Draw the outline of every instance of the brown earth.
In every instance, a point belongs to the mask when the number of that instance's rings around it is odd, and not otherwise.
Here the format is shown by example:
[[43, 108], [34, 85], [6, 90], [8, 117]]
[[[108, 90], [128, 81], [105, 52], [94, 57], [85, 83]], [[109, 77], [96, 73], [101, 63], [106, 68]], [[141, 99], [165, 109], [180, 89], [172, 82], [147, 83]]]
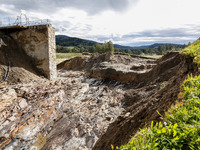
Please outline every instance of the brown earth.
[[[58, 79], [51, 81], [43, 79], [35, 75], [34, 69], [29, 58], [19, 51], [19, 55], [11, 54], [14, 47], [10, 47], [8, 53], [11, 63], [10, 71], [7, 80], [8, 84], [1, 87], [0, 96], [0, 148], [9, 149], [40, 149], [47, 150], [52, 149], [103, 150], [109, 150], [111, 145], [117, 146], [127, 143], [132, 136], [141, 128], [149, 124], [152, 120], [157, 121], [161, 120], [157, 110], [163, 115], [166, 110], [175, 102], [180, 91], [180, 87], [183, 81], [189, 73], [196, 74], [198, 70], [192, 59], [181, 55], [177, 52], [171, 52], [157, 60], [148, 58], [127, 55], [109, 54], [86, 56], [75, 57], [58, 65]], [[7, 62], [4, 49], [0, 49], [1, 56], [0, 63], [0, 76], [4, 76], [4, 68], [7, 69]]]
[[[3, 40], [6, 44], [7, 42], [7, 46], [1, 46], [0, 49], [0, 81], [4, 78], [5, 72], [5, 71], [9, 73], [8, 78], [6, 78], [6, 80], [8, 84], [12, 84], [28, 82], [31, 80], [37, 80], [39, 79], [38, 75], [40, 75], [37, 71], [33, 64], [34, 64], [32, 59], [27, 55], [24, 52], [20, 47], [17, 47], [17, 45], [19, 45], [14, 42], [16, 41], [11, 38], [13, 37], [5, 36], [4, 35]], [[9, 69], [8, 67], [9, 65]]]
[[[86, 71], [89, 76], [108, 80], [117, 80], [123, 83], [128, 83], [129, 85], [126, 90], [124, 99], [122, 99], [123, 104], [126, 109], [115, 121], [110, 124], [105, 134], [98, 140], [93, 148], [94, 150], [111, 149], [111, 144], [115, 146], [119, 146], [128, 142], [133, 135], [141, 128], [149, 124], [152, 120], [159, 121], [160, 117], [157, 112], [158, 110], [164, 117], [164, 112], [168, 110], [172, 104], [175, 104], [178, 95], [180, 91], [180, 87], [183, 81], [189, 73], [196, 74], [198, 71], [197, 66], [194, 64], [192, 59], [181, 55], [177, 51], [168, 53], [160, 59], [156, 60], [138, 57], [133, 57], [125, 55], [113, 55], [109, 54], [98, 56], [76, 58], [62, 63], [58, 67], [60, 68], [77, 70], [81, 69]], [[81, 59], [81, 67], [79, 64]], [[73, 65], [73, 69], [69, 67]]]
[[[192, 59], [184, 57], [177, 53], [169, 53], [157, 61], [157, 65], [147, 74], [148, 80], [145, 85], [141, 86], [137, 89], [132, 89], [128, 90], [125, 96], [124, 101], [127, 106], [126, 111], [119, 116], [108, 128], [106, 133], [98, 140], [93, 149], [95, 150], [110, 149], [110, 145], [112, 144], [116, 146], [119, 146], [127, 143], [130, 139], [137, 131], [145, 126], [148, 126], [151, 121], [161, 121], [158, 113], [157, 112], [158, 110], [163, 117], [165, 112], [169, 109], [172, 104], [175, 104], [177, 99], [180, 92], [180, 88], [182, 83], [189, 73], [197, 74], [198, 70], [197, 66], [194, 64]], [[148, 75], [151, 74], [151, 77]]]

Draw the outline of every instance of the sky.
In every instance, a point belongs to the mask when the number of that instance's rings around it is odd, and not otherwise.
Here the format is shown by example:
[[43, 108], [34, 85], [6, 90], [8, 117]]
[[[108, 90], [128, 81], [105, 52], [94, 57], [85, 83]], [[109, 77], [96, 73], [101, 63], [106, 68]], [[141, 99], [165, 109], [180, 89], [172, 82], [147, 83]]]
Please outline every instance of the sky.
[[98, 42], [103, 42], [111, 40], [115, 44], [131, 46], [149, 45], [155, 43], [166, 43], [187, 44], [196, 40], [200, 37], [200, 0], [0, 0], [0, 19], [4, 21], [9, 17], [10, 21], [13, 22], [20, 14], [22, 9], [26, 11], [26, 15], [30, 20], [41, 19], [50, 19], [53, 26], [55, 27], [56, 35], [64, 35], [97, 41]]

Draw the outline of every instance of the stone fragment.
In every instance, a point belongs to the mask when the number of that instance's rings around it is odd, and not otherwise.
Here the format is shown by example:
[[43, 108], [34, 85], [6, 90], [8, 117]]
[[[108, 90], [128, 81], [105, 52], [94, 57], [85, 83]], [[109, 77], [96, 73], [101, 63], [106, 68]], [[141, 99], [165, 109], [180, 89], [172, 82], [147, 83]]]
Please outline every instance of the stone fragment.
[[95, 141], [93, 136], [88, 136], [86, 139], [86, 144], [88, 148], [92, 148]]
[[17, 118], [13, 116], [12, 116], [8, 118], [9, 121], [13, 121]]
[[26, 141], [33, 140], [37, 134], [40, 130], [39, 126], [35, 125], [31, 125], [29, 126], [24, 126], [21, 131], [17, 134], [16, 138], [22, 139], [22, 140]]
[[20, 108], [23, 109], [27, 107], [28, 105], [25, 99], [21, 99], [21, 101], [19, 103]]
[[0, 91], [0, 96], [1, 94], [0, 99], [0, 112], [4, 109], [12, 104], [13, 104], [13, 102], [17, 97], [17, 95], [14, 89], [7, 89], [4, 91]]

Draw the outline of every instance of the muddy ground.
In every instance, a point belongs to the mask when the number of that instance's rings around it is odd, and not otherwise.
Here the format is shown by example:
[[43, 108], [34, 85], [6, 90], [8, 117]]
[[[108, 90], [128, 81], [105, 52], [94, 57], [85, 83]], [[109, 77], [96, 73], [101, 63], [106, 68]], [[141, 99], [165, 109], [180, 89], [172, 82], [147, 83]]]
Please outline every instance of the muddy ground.
[[[161, 117], [157, 114], [157, 110], [163, 115], [166, 110], [175, 102], [180, 91], [181, 84], [189, 73], [197, 74], [197, 68], [192, 59], [181, 55], [177, 52], [170, 52], [158, 60], [147, 58], [118, 54], [114, 55], [109, 53], [101, 55], [96, 54], [91, 56], [85, 55], [68, 60], [58, 65], [58, 79], [51, 81], [35, 76], [34, 69], [30, 72], [23, 67], [16, 66], [14, 60], [10, 69], [10, 73], [6, 81], [1, 85], [0, 112], [0, 147], [6, 149], [62, 149], [69, 150], [74, 149], [87, 150], [91, 149], [98, 150], [109, 150], [111, 145], [117, 146], [127, 143], [132, 136], [141, 128], [149, 124], [152, 120], [159, 121]], [[6, 61], [1, 58], [1, 68], [7, 67]], [[5, 74], [2, 68], [0, 72], [1, 78]], [[10, 76], [13, 74], [17, 75], [14, 77]]]

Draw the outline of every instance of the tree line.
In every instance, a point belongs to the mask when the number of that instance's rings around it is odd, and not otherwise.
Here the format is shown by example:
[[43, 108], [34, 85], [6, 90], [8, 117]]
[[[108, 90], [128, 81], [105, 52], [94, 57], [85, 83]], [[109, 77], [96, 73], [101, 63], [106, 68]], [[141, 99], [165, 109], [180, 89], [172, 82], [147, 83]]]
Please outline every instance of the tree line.
[[76, 46], [72, 46], [68, 47], [57, 45], [56, 47], [56, 51], [59, 53], [81, 53], [85, 52], [90, 53], [100, 53], [100, 54], [108, 52], [114, 52], [114, 47], [112, 42], [110, 41], [108, 42], [106, 42], [102, 44], [96, 44], [92, 46], [82, 46], [84, 45]]
[[143, 55], [163, 55], [170, 51], [180, 51], [180, 50], [185, 48], [187, 46], [185, 45], [181, 45], [183, 46], [171, 44], [166, 44], [164, 45], [159, 45], [159, 46], [155, 48], [151, 48], [135, 49], [115, 49], [115, 52], [128, 53], [128, 54]]
[[135, 49], [122, 49], [114, 48], [113, 44], [110, 40], [109, 42], [105, 42], [104, 44], [97, 44], [90, 46], [85, 46], [81, 45], [77, 46], [63, 46], [57, 45], [56, 47], [56, 51], [59, 53], [95, 53], [99, 53], [101, 54], [107, 52], [117, 52], [130, 54], [141, 55], [163, 55], [168, 52], [171, 51], [179, 51], [187, 46], [185, 44], [181, 46], [179, 45], [170, 44], [160, 45], [159, 46], [155, 48], [151, 48]]
[[[179, 51], [187, 46], [187, 45], [164, 44], [158, 44], [152, 48], [132, 49], [128, 48], [127, 49], [123, 47], [124, 48], [114, 48], [113, 44], [111, 41], [100, 44], [96, 42], [88, 40], [81, 39], [73, 37], [70, 37], [62, 35], [58, 35], [57, 37], [56, 35], [56, 51], [59, 53], [98, 53], [113, 52], [117, 52], [130, 54], [141, 55], [163, 55], [169, 51]], [[189, 42], [188, 46], [190, 44]]]

